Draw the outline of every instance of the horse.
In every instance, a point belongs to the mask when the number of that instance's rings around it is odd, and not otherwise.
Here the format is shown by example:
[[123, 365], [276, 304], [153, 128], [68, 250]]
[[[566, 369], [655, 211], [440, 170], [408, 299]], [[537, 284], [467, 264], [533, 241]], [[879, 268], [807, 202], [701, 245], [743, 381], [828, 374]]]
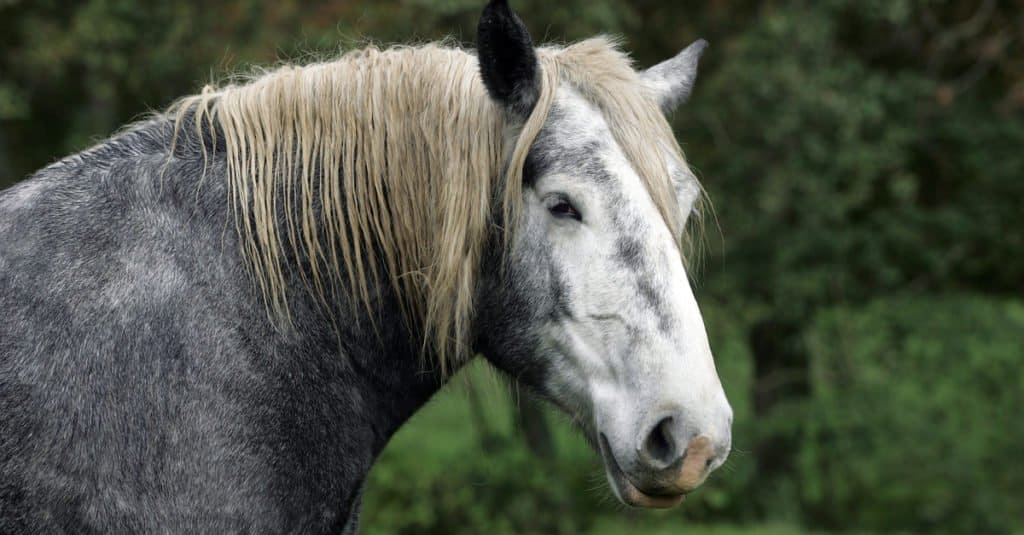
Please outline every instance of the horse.
[[610, 489], [625, 504], [638, 507], [674, 507], [724, 461], [730, 450], [731, 410], [717, 375], [705, 328], [688, 277], [685, 250], [704, 195], [665, 117], [690, 94], [705, 41], [697, 41], [675, 57], [640, 71], [612, 38], [597, 37], [566, 46], [537, 46], [506, 0], [491, 0], [480, 15], [476, 51], [445, 43], [360, 49], [321, 63], [284, 67], [186, 97], [83, 152], [64, 158], [0, 194], [0, 478], [0, 533], [296, 532], [356, 532], [366, 474], [391, 435], [464, 364], [477, 355], [567, 413], [603, 460]]

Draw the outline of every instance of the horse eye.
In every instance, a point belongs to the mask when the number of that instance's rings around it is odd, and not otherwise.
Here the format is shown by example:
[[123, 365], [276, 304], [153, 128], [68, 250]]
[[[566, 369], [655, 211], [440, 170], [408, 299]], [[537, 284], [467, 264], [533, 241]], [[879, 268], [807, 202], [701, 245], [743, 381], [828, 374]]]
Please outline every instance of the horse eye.
[[566, 200], [562, 199], [548, 209], [553, 216], [560, 218], [571, 218], [581, 222], [582, 218], [578, 210], [570, 203]]

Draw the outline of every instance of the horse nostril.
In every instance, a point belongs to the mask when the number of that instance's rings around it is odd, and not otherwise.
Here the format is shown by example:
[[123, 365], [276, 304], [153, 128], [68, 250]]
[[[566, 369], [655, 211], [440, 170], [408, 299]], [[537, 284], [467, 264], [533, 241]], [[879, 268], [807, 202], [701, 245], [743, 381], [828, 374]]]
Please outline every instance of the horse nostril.
[[669, 466], [677, 460], [677, 451], [676, 442], [672, 435], [671, 427], [673, 422], [673, 417], [665, 417], [655, 425], [643, 442], [642, 453], [649, 463], [659, 465], [658, 468], [663, 468]]

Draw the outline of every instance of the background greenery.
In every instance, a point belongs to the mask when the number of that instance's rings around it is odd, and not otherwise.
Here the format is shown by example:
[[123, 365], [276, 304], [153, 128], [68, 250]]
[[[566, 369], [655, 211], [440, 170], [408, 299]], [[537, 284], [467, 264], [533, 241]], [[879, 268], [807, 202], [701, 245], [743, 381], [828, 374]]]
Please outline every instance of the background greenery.
[[[774, 1], [514, 0], [537, 40], [568, 41], [601, 32], [621, 34], [642, 67], [666, 58], [699, 36], [711, 40], [695, 95], [673, 122], [716, 207], [696, 283], [721, 374], [737, 415], [732, 460], [678, 510], [660, 514], [625, 510], [611, 499], [597, 459], [563, 421], [512, 389], [481, 364], [470, 368], [396, 436], [370, 477], [364, 516], [366, 533], [509, 533], [518, 532], [667, 533], [699, 531], [716, 534], [821, 531], [1024, 532], [1024, 365], [1024, 179], [1024, 4], [1010, 0], [780, 0]], [[127, 121], [246, 66], [307, 58], [366, 42], [420, 41], [449, 35], [470, 43], [482, 0], [253, 1], [0, 0], [0, 188], [109, 134]]]

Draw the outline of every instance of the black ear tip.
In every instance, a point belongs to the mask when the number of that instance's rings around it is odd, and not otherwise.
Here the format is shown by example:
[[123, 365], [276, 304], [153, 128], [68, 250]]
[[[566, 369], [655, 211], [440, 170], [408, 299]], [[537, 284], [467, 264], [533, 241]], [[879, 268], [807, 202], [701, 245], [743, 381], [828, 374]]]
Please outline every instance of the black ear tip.
[[538, 63], [528, 29], [509, 6], [507, 0], [491, 0], [484, 9], [479, 22], [477, 47], [482, 79], [491, 96], [517, 112], [528, 112], [535, 101]]
[[480, 21], [481, 25], [488, 24], [494, 24], [506, 20], [517, 19], [517, 16], [510, 6], [507, 0], [491, 0], [485, 7], [481, 15]]
[[508, 0], [491, 0], [484, 8], [482, 16], [485, 17], [496, 15], [510, 15], [512, 12], [511, 8], [508, 3]]

